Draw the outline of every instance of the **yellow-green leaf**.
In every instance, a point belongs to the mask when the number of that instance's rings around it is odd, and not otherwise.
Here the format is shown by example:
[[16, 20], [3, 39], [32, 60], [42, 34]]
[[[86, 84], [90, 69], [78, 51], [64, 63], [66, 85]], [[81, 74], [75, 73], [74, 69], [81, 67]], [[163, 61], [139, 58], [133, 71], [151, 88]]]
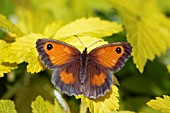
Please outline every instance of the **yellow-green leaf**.
[[0, 27], [1, 27], [5, 29], [19, 37], [19, 36], [23, 36], [24, 35], [18, 27], [17, 27], [4, 16], [1, 14], [0, 15]]
[[45, 28], [48, 24], [52, 23], [52, 22], [54, 19], [53, 15], [46, 10], [34, 10], [32, 11], [27, 9], [23, 7], [17, 7], [16, 10], [16, 15], [17, 15], [19, 20], [17, 24], [17, 25], [22, 31], [23, 32], [27, 34], [32, 33], [30, 32], [38, 33], [42, 33]]
[[115, 111], [113, 112], [109, 112], [112, 113], [136, 113], [132, 111]]
[[[30, 3], [32, 3], [33, 7], [39, 9], [43, 9], [47, 10], [51, 13], [52, 12], [55, 16], [57, 20], [64, 20], [64, 22], [68, 22], [77, 18], [84, 17], [84, 16], [89, 17], [95, 13], [95, 11], [97, 11], [109, 13], [111, 10], [112, 12], [112, 8], [109, 3], [108, 3], [104, 0], [89, 0], [91, 1], [84, 0], [78, 1], [80, 0], [73, 0], [69, 1], [69, 5], [70, 3], [71, 5], [72, 6], [68, 5], [68, 1], [64, 0], [51, 0], [47, 2], [46, 0], [31, 0]], [[37, 5], [38, 4], [40, 5]]]
[[111, 90], [105, 94], [105, 96], [100, 97], [96, 99], [89, 99], [81, 95], [79, 96], [77, 96], [77, 98], [81, 98], [81, 102], [82, 101], [88, 102], [87, 103], [88, 108], [89, 106], [90, 112], [95, 113], [108, 113], [112, 111], [117, 111], [119, 108], [119, 103], [118, 105], [119, 100], [116, 98], [119, 97], [118, 90], [118, 89], [114, 84], [111, 88]]
[[13, 101], [7, 100], [0, 100], [0, 113], [17, 113], [15, 109], [15, 105]]
[[54, 103], [55, 104], [54, 107], [54, 113], [64, 113], [64, 111], [61, 107], [61, 106], [57, 100], [55, 100]]
[[54, 113], [54, 105], [49, 102], [50, 101], [45, 101], [45, 104], [48, 111], [48, 113]]
[[33, 73], [38, 72], [42, 70], [44, 70], [44, 66], [39, 59], [38, 54], [36, 48], [35, 49], [37, 39], [42, 38], [43, 36], [39, 34], [37, 34], [31, 33], [31, 34], [23, 36], [24, 37], [18, 38], [17, 38], [15, 42], [11, 44], [11, 45], [7, 51], [8, 53], [5, 58], [6, 58], [5, 61], [12, 63], [16, 62], [17, 63], [27, 62], [29, 63], [27, 67], [28, 71], [29, 72]]
[[9, 46], [10, 45], [5, 42], [5, 41], [1, 40], [0, 41], [0, 53], [1, 51], [0, 60], [0, 77], [3, 77], [4, 75], [4, 73], [12, 72], [10, 71], [16, 68], [17, 68], [17, 64], [13, 63], [9, 63], [5, 62], [4, 63], [5, 55], [8, 53], [6, 52]]
[[168, 69], [169, 74], [170, 72], [170, 65], [168, 65], [167, 67]]
[[145, 64], [146, 64], [147, 60], [151, 60], [151, 61], [156, 57], [154, 56], [159, 56], [166, 51], [166, 50], [170, 45], [170, 22], [161, 12], [156, 4], [156, 0], [109, 0], [122, 18], [123, 21], [125, 25], [125, 27], [127, 31], [127, 38], [128, 42], [130, 42], [133, 48], [132, 54], [134, 59], [134, 62], [141, 73], [143, 72]]
[[28, 58], [27, 63], [28, 61], [27, 72], [33, 73], [37, 73], [40, 72], [40, 71], [45, 69], [46, 68], [40, 59], [38, 55], [37, 51], [33, 50], [31, 51], [30, 52], [30, 56]]
[[147, 101], [147, 105], [157, 110], [159, 110], [165, 113], [170, 113], [170, 96], [163, 95], [163, 98], [157, 97], [156, 96], [156, 100], [150, 100], [148, 103]]
[[4, 73], [8, 73], [12, 71], [10, 70], [16, 69], [18, 67], [17, 64], [13, 63], [8, 63], [0, 62], [0, 77], [3, 77], [4, 75]]
[[[78, 37], [80, 39], [80, 42], [77, 38], [77, 37], [73, 36], [69, 38], [63, 41], [65, 41], [65, 42], [70, 44], [76, 47], [81, 51], [82, 51], [86, 48], [84, 47], [89, 47], [88, 49], [88, 52], [96, 47], [100, 46], [104, 44], [105, 44], [109, 43], [103, 40], [104, 39], [99, 39], [95, 37], [86, 36], [82, 36]], [[82, 41], [83, 45], [81, 43]], [[90, 47], [88, 46], [92, 46]], [[96, 42], [98, 43], [95, 43]]]
[[32, 112], [35, 113], [48, 113], [48, 111], [45, 104], [44, 99], [40, 96], [38, 96], [35, 101], [33, 101], [31, 105], [32, 109]]
[[56, 21], [58, 22], [53, 22], [47, 25], [44, 30], [43, 33], [44, 36], [49, 37], [53, 37], [58, 29], [62, 26], [63, 23], [61, 22]]
[[82, 19], [78, 19], [60, 28], [56, 33], [54, 37], [55, 39], [60, 38], [65, 38], [76, 35], [81, 36], [88, 36], [97, 37], [99, 38], [105, 36], [109, 36], [113, 34], [113, 33], [117, 33], [123, 30], [123, 29], [121, 25], [115, 22], [105, 21], [107, 20], [102, 20], [98, 18], [91, 18], [85, 19], [87, 18], [80, 18]]

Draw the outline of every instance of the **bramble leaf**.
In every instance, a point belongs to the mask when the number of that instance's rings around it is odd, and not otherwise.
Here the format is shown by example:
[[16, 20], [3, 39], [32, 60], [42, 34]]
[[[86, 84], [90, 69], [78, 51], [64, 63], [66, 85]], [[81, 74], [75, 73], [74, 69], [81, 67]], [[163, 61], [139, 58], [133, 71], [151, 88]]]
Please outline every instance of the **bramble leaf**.
[[0, 49], [1, 53], [0, 58], [0, 77], [3, 77], [4, 75], [4, 73], [12, 72], [10, 71], [17, 68], [17, 64], [13, 63], [10, 63], [4, 62], [5, 55], [7, 54], [6, 50], [7, 50], [9, 46], [10, 45], [5, 42], [6, 41], [0, 40]]
[[133, 48], [132, 54], [133, 56], [134, 62], [141, 73], [143, 72], [145, 64], [146, 64], [147, 60], [151, 60], [151, 61], [156, 57], [154, 56], [159, 56], [166, 51], [166, 50], [170, 45], [170, 21], [163, 15], [159, 9], [156, 4], [156, 0], [151, 0], [147, 1], [141, 0], [109, 0], [118, 12], [122, 18], [123, 22], [124, 20], [125, 27], [127, 31], [127, 38], [128, 42], [130, 42]]
[[112, 113], [136, 113], [132, 111], [115, 111], [113, 112], [109, 112]]
[[61, 28], [59, 27], [61, 27], [63, 23], [61, 22], [53, 22], [49, 24], [45, 27], [45, 28], [43, 32], [43, 35], [47, 37], [53, 37], [57, 30]]
[[[109, 42], [102, 40], [104, 39], [99, 39], [95, 37], [86, 36], [82, 36], [78, 37], [80, 39], [80, 42], [77, 38], [77, 37], [73, 36], [69, 38], [63, 41], [65, 41], [65, 42], [70, 44], [76, 47], [81, 51], [85, 50], [84, 49], [84, 45], [85, 47], [89, 47], [88, 49], [88, 52], [96, 47], [100, 46], [104, 44], [107, 44]], [[83, 45], [81, 43], [82, 41]], [[88, 46], [92, 46], [90, 47]], [[96, 42], [98, 43], [95, 43]], [[92, 45], [93, 44], [95, 45]]]
[[12, 43], [8, 50], [7, 49], [8, 55], [4, 58], [6, 58], [5, 61], [12, 63], [16, 62], [18, 64], [23, 62], [27, 62], [29, 63], [27, 67], [27, 71], [33, 73], [38, 72], [42, 70], [44, 70], [44, 66], [39, 59], [38, 54], [35, 47], [36, 45], [37, 38], [38, 39], [43, 37], [43, 36], [39, 34], [37, 34], [31, 33], [31, 34], [23, 36], [24, 37], [18, 38], [17, 37], [16, 42]]
[[170, 106], [169, 108], [170, 104], [170, 96], [163, 95], [163, 98], [157, 97], [156, 96], [156, 100], [149, 100], [151, 101], [147, 102], [147, 105], [157, 110], [159, 110], [165, 113], [170, 113]]
[[123, 31], [123, 29], [121, 25], [115, 22], [105, 21], [107, 20], [101, 20], [98, 18], [91, 18], [85, 19], [87, 18], [80, 18], [82, 19], [78, 19], [60, 28], [56, 33], [54, 37], [55, 39], [60, 38], [65, 38], [76, 35], [81, 36], [88, 36], [100, 38], [104, 36], [109, 36], [113, 34], [113, 33], [117, 33]]
[[13, 101], [7, 100], [0, 100], [0, 113], [17, 113], [15, 109], [15, 105]]
[[10, 70], [16, 69], [18, 67], [17, 64], [13, 63], [13, 64], [8, 63], [4, 63], [0, 62], [0, 77], [3, 77], [4, 75], [4, 73], [8, 73], [12, 71]]
[[64, 111], [61, 107], [61, 106], [57, 100], [55, 98], [54, 105], [55, 103], [54, 108], [54, 113], [64, 113]]
[[113, 111], [117, 111], [119, 108], [119, 103], [118, 105], [119, 100], [116, 98], [119, 97], [118, 90], [118, 89], [114, 84], [111, 88], [111, 90], [105, 94], [105, 96], [100, 97], [96, 99], [89, 99], [85, 97], [82, 95], [75, 97], [77, 98], [81, 98], [81, 102], [82, 101], [88, 102], [87, 103], [88, 108], [89, 106], [90, 112], [95, 113], [105, 113]]
[[40, 96], [38, 96], [35, 101], [33, 101], [31, 105], [32, 109], [32, 112], [35, 113], [48, 113], [48, 111], [46, 107], [44, 99]]
[[5, 29], [19, 37], [19, 36], [23, 36], [25, 34], [23, 33], [22, 33], [20, 29], [17, 27], [4, 16], [1, 14], [0, 15], [0, 27], [4, 28]]
[[[108, 13], [108, 12], [112, 11], [112, 8], [108, 2], [104, 0], [89, 0], [91, 1], [83, 0], [80, 1], [74, 0], [69, 1], [69, 5], [70, 3], [71, 5], [72, 6], [68, 5], [68, 1], [62, 0], [51, 0], [48, 2], [45, 0], [31, 0], [30, 2], [33, 7], [39, 9], [47, 10], [54, 14], [56, 19], [59, 20], [64, 20], [64, 22], [68, 22], [77, 18], [84, 17], [84, 16], [88, 17], [92, 15], [97, 11], [104, 12]], [[37, 5], [38, 4], [40, 5]]]
[[169, 74], [170, 72], [170, 65], [168, 65], [167, 67], [168, 69]]
[[51, 23], [54, 19], [53, 15], [47, 11], [43, 10], [36, 10], [32, 11], [27, 9], [23, 7], [17, 7], [16, 10], [16, 15], [17, 15], [19, 20], [17, 24], [17, 25], [22, 31], [23, 32], [27, 34], [34, 32], [35, 33], [42, 33], [46, 26]]
[[45, 104], [48, 111], [48, 113], [54, 113], [54, 105], [49, 102], [50, 101], [45, 101]]

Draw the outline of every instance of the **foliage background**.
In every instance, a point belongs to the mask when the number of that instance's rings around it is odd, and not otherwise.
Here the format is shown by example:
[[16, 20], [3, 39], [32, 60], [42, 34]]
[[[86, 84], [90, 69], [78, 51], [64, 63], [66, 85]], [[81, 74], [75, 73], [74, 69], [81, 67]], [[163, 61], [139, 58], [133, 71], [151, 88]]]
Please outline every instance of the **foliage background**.
[[[120, 110], [128, 110], [138, 112], [143, 112], [154, 113], [159, 112], [146, 105], [148, 101], [157, 97], [161, 97], [164, 95], [170, 95], [170, 75], [168, 71], [168, 64], [170, 64], [170, 51], [166, 45], [162, 40], [170, 40], [170, 35], [168, 35], [170, 30], [170, 22], [169, 18], [170, 14], [170, 4], [169, 0], [156, 1], [157, 6], [154, 6], [156, 0], [149, 0], [148, 4], [141, 0], [138, 1], [145, 5], [140, 8], [136, 8], [138, 4], [134, 4], [128, 0], [120, 2], [100, 0], [93, 0], [89, 1], [85, 0], [37, 0], [0, 0], [0, 13], [4, 15], [21, 29], [23, 33], [28, 34], [33, 32], [36, 33], [42, 33], [48, 37], [53, 37], [56, 30], [74, 20], [83, 17], [99, 17], [106, 20], [115, 21], [121, 24], [125, 25], [125, 31], [116, 34], [102, 38], [110, 43], [116, 41], [127, 41], [131, 42], [134, 49], [139, 48], [127, 62], [123, 69], [114, 74], [118, 79], [120, 86], [118, 86], [119, 92], [119, 100]], [[18, 65], [18, 68], [9, 73], [6, 73], [0, 80], [0, 98], [13, 100], [19, 113], [31, 112], [31, 102], [39, 95], [53, 103], [54, 99], [53, 86], [51, 83], [51, 71], [47, 70], [32, 74], [27, 72], [27, 63], [24, 62]], [[80, 108], [80, 100], [75, 99], [75, 97], [68, 97], [67, 95], [63, 95], [69, 106], [72, 113], [78, 112]], [[0, 29], [0, 38], [8, 42], [14, 42], [16, 36], [10, 35], [5, 29]], [[148, 26], [144, 23], [138, 28], [134, 27], [143, 16], [149, 24]], [[153, 29], [147, 34], [145, 31], [141, 32], [140, 36], [133, 36], [142, 29], [146, 29], [151, 26], [158, 29]], [[167, 32], [165, 38], [161, 35], [159, 35], [157, 30], [163, 30], [160, 32], [166, 32], [164, 28], [168, 28], [168, 34]], [[46, 26], [53, 27], [55, 31], [48, 30], [44, 30]], [[151, 45], [157, 45], [159, 42], [158, 46], [164, 48], [159, 50], [157, 47]], [[144, 43], [152, 46], [145, 48]], [[151, 18], [154, 12], [157, 18]], [[146, 35], [151, 35], [152, 38], [148, 39]], [[121, 7], [128, 8], [122, 11]], [[158, 17], [157, 12], [161, 13]], [[149, 9], [150, 6], [155, 8]], [[148, 53], [143, 53], [148, 50]], [[134, 42], [138, 39], [137, 43]], [[136, 19], [132, 18], [136, 16]], [[139, 57], [143, 55], [145, 57]]]

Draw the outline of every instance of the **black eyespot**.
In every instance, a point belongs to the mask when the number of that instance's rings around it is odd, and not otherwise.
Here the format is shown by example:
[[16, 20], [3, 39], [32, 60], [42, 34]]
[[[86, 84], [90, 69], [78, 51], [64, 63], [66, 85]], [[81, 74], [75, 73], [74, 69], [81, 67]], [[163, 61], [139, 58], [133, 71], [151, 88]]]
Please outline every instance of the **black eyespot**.
[[53, 48], [52, 44], [48, 44], [47, 47], [48, 50], [51, 50]]
[[118, 47], [117, 46], [116, 51], [119, 55], [121, 53], [121, 49], [122, 48]]

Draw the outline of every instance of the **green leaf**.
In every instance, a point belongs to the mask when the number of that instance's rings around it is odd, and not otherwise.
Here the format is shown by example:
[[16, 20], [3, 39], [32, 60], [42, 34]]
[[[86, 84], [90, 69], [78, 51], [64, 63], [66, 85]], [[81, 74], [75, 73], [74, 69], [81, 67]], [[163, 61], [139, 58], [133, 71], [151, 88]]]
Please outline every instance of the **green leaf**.
[[4, 73], [8, 73], [12, 71], [10, 70], [16, 69], [18, 67], [17, 64], [13, 63], [13, 64], [8, 63], [4, 63], [0, 62], [0, 77], [3, 77], [4, 75]]
[[91, 18], [85, 19], [87, 18], [80, 18], [82, 19], [78, 19], [64, 26], [56, 32], [55, 36], [53, 37], [57, 39], [58, 38], [65, 38], [76, 35], [79, 36], [89, 36], [96, 37], [100, 38], [104, 36], [110, 36], [115, 33], [117, 33], [123, 31], [123, 29], [121, 25], [115, 22], [105, 21], [107, 20], [101, 20], [98, 18]]
[[167, 67], [168, 69], [169, 74], [170, 72], [170, 65], [168, 65]]
[[0, 100], [0, 113], [17, 113], [15, 109], [15, 105], [13, 101], [7, 100]]
[[16, 10], [16, 15], [17, 15], [19, 20], [17, 24], [17, 25], [24, 33], [28, 34], [32, 32], [37, 33], [43, 33], [43, 32], [45, 28], [48, 24], [52, 23], [52, 22], [54, 19], [53, 15], [46, 10], [47, 11], [43, 10], [32, 10], [32, 11], [27, 9], [23, 7], [17, 7]]
[[115, 112], [109, 112], [112, 113], [136, 113], [132, 111], [117, 111]]
[[48, 111], [48, 113], [54, 113], [54, 105], [49, 102], [50, 101], [45, 101], [45, 104]]
[[[65, 0], [51, 0], [47, 2], [46, 0], [30, 0], [31, 5], [35, 8], [38, 9], [48, 10], [48, 11], [53, 13], [55, 16], [57, 20], [64, 20], [64, 22], [68, 22], [77, 18], [84, 17], [84, 16], [89, 17], [92, 15], [96, 14], [96, 11], [103, 12], [109, 13], [107, 12], [112, 11], [111, 5], [104, 0], [89, 0], [91, 1], [83, 0], [80, 1], [76, 0], [67, 1]], [[38, 4], [40, 5], [37, 5]]]
[[163, 98], [157, 97], [156, 96], [156, 100], [149, 100], [151, 101], [147, 102], [147, 105], [157, 110], [159, 110], [165, 113], [170, 113], [170, 106], [169, 108], [170, 104], [170, 96], [163, 95]]
[[23, 36], [24, 35], [18, 27], [17, 27], [4, 16], [1, 14], [0, 15], [0, 27], [1, 27], [5, 29], [19, 37], [19, 36]]
[[9, 46], [10, 45], [5, 42], [6, 41], [0, 40], [0, 49], [1, 53], [0, 58], [0, 77], [3, 77], [4, 75], [4, 73], [12, 72], [10, 71], [17, 68], [17, 64], [13, 63], [10, 63], [4, 62], [5, 55], [7, 54], [6, 50], [7, 50]]
[[61, 27], [63, 23], [59, 21], [55, 22], [53, 22], [47, 25], [44, 30], [43, 33], [44, 36], [49, 37], [53, 37], [57, 30], [61, 28], [59, 27]]
[[167, 49], [170, 45], [170, 22], [161, 12], [156, 4], [156, 0], [150, 0], [146, 1], [142, 0], [109, 0], [122, 18], [123, 21], [125, 25], [125, 27], [127, 31], [127, 38], [128, 42], [130, 42], [133, 48], [132, 54], [134, 59], [134, 62], [141, 73], [143, 72], [145, 64], [146, 64], [147, 60], [151, 60], [152, 62], [155, 57], [155, 56], [159, 56], [167, 50]]
[[87, 106], [89, 107], [90, 112], [95, 113], [107, 113], [113, 111], [117, 111], [119, 108], [119, 103], [118, 105], [119, 100], [116, 98], [119, 97], [118, 90], [118, 89], [114, 84], [111, 88], [111, 90], [105, 94], [105, 96], [100, 97], [96, 99], [91, 99], [87, 98], [82, 95], [75, 97], [77, 98], [81, 98], [81, 101], [83, 101], [87, 102]]
[[[63, 41], [67, 43], [68, 43], [76, 47], [81, 51], [85, 50], [84, 49], [84, 45], [85, 47], [89, 47], [88, 49], [88, 51], [92, 50], [93, 49], [96, 47], [100, 46], [104, 44], [107, 44], [109, 42], [102, 40], [104, 39], [99, 39], [95, 37], [87, 36], [83, 36], [77, 37], [81, 40], [80, 41], [74, 36], [71, 37]], [[83, 42], [83, 46], [82, 44]], [[90, 47], [88, 46], [92, 46]], [[95, 43], [96, 42], [98, 43]]]
[[35, 47], [37, 39], [42, 38], [43, 36], [39, 34], [36, 34], [33, 33], [26, 35], [20, 38], [17, 38], [15, 42], [11, 44], [11, 45], [7, 51], [8, 54], [6, 55], [5, 60], [7, 62], [13, 63], [16, 62], [18, 64], [23, 62], [27, 62], [29, 63], [27, 67], [28, 70], [26, 71], [33, 73], [38, 72], [45, 69], [44, 65], [42, 63], [39, 58], [37, 51]]
[[32, 109], [32, 112], [35, 113], [48, 113], [48, 111], [45, 104], [44, 99], [40, 96], [38, 96], [35, 101], [33, 101], [31, 105]]
[[55, 98], [54, 105], [55, 103], [54, 109], [54, 113], [64, 113], [64, 111], [61, 107], [61, 106], [58, 101], [57, 102]]

